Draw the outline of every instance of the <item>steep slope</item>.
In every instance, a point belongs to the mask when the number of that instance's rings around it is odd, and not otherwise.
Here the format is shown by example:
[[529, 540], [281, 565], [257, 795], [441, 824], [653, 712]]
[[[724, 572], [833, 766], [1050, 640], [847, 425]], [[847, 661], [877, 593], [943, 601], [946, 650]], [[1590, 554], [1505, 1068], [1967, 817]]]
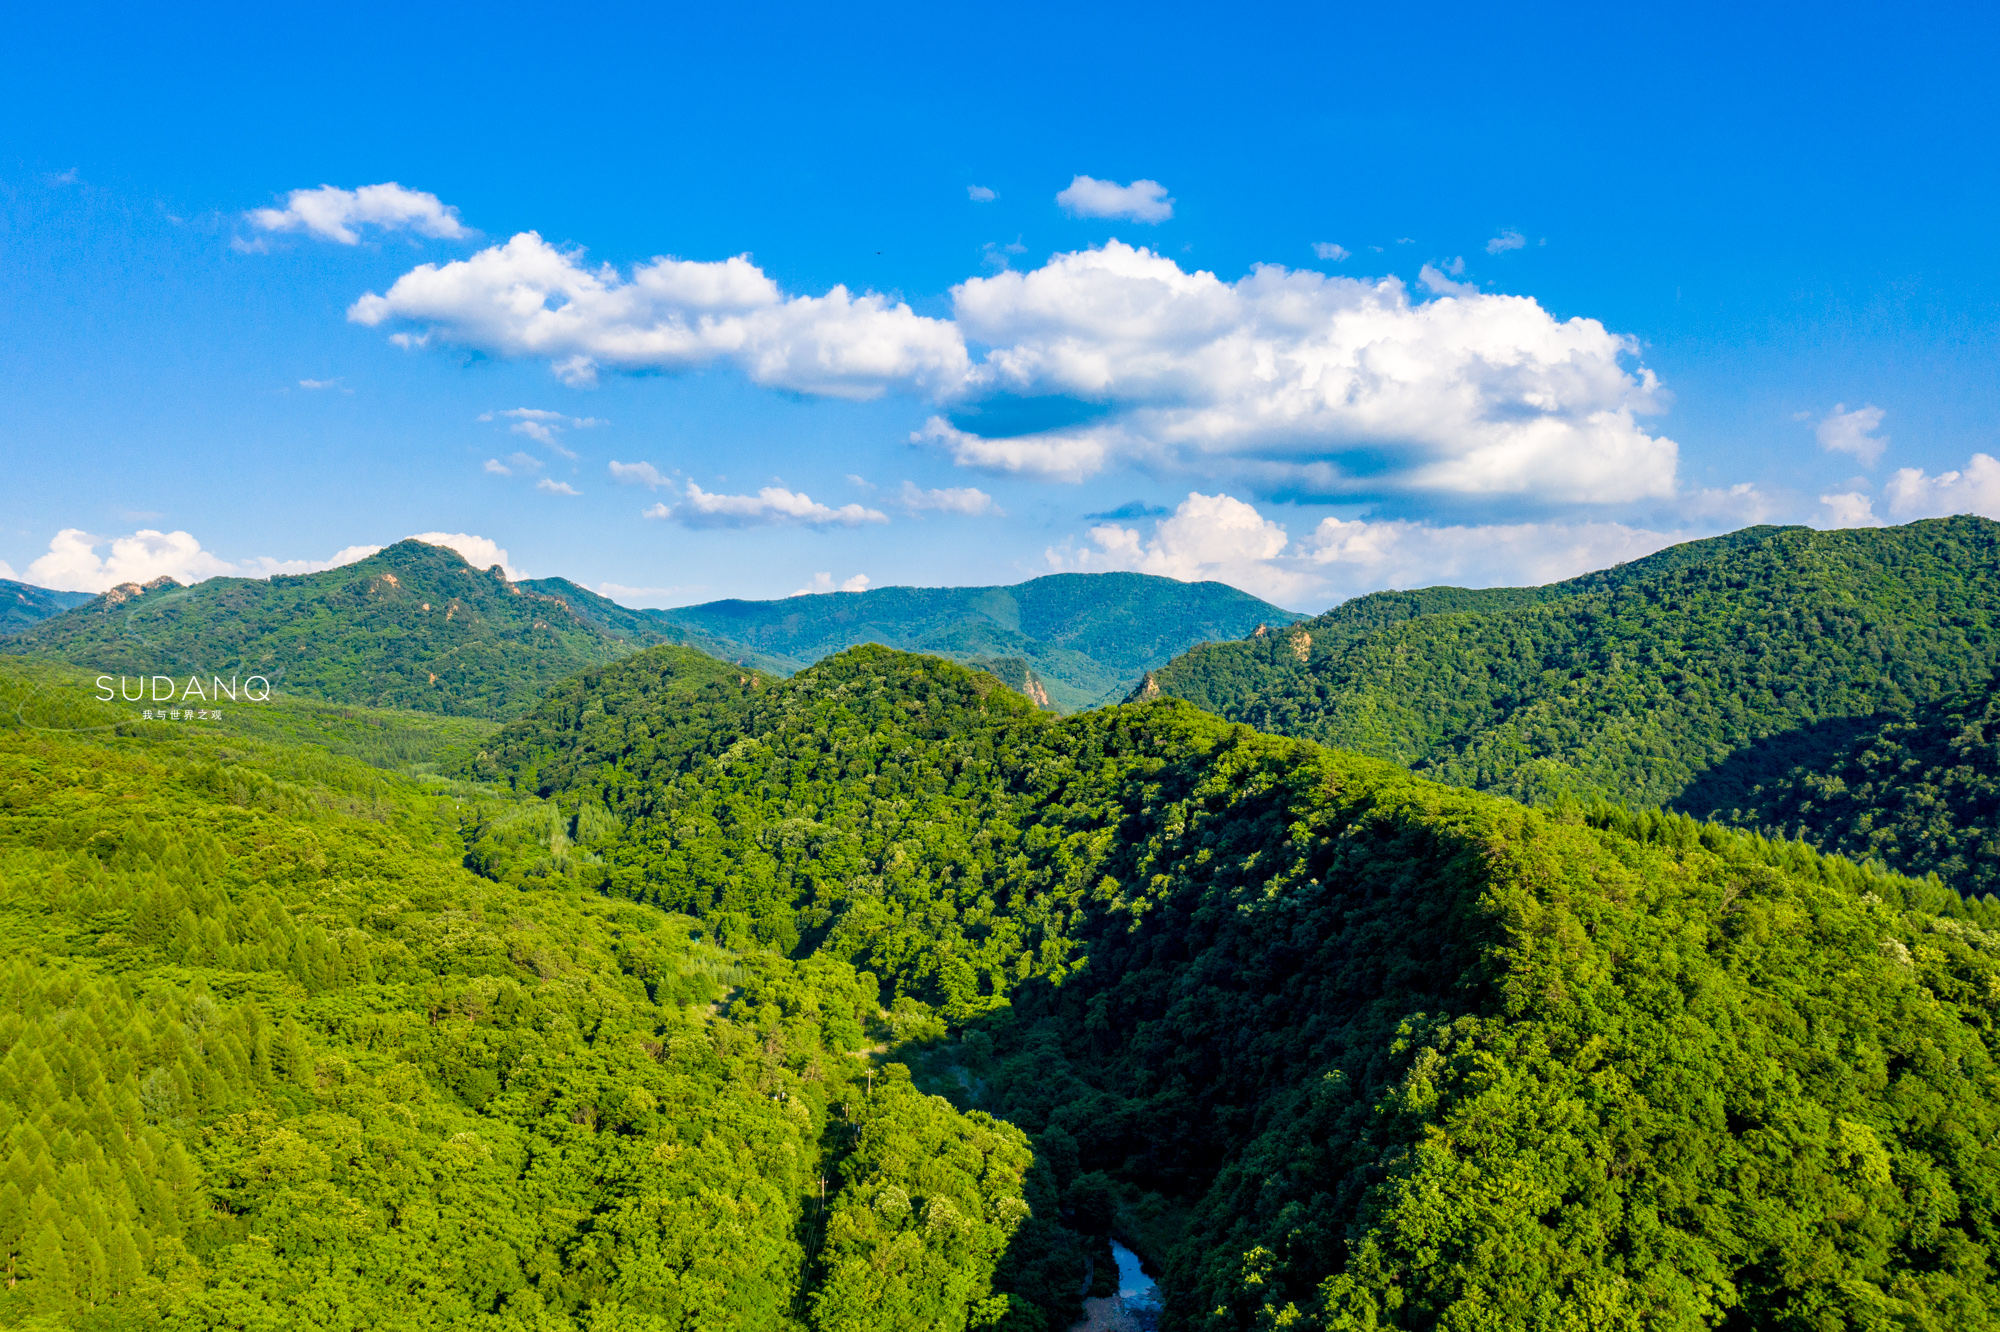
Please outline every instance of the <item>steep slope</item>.
[[1907, 712], [1984, 678], [2000, 648], [2000, 524], [1966, 516], [1877, 530], [1755, 529], [1544, 589], [1366, 598], [1298, 629], [1322, 628], [1308, 644], [1298, 631], [1191, 653], [1152, 675], [1149, 690], [1182, 695], [1255, 726], [1393, 759], [1442, 780], [1533, 798], [1568, 794], [1685, 807], [1699, 814], [1745, 806], [1751, 786], [1767, 775], [1749, 759], [1787, 744], [1814, 745], [1812, 729], [1839, 719]]
[[1221, 583], [1185, 583], [1149, 575], [1118, 573], [1051, 575], [1004, 587], [940, 588], [897, 587], [760, 602], [726, 601], [647, 614], [692, 636], [685, 640], [711, 654], [787, 674], [851, 646], [870, 642], [967, 661], [1010, 658], [1024, 661], [1056, 705], [1070, 711], [1115, 699], [1143, 674], [1200, 641], [1243, 637], [1260, 624], [1285, 625], [1300, 617]]
[[90, 594], [52, 590], [6, 579], [0, 579], [0, 637], [12, 634], [91, 600]]
[[263, 675], [280, 691], [352, 703], [501, 719], [528, 709], [544, 686], [589, 665], [607, 662], [660, 639], [572, 594], [552, 595], [509, 582], [498, 568], [476, 571], [457, 552], [411, 540], [398, 543], [362, 561], [322, 573], [259, 580], [218, 578], [186, 588], [166, 578], [144, 586], [126, 585], [4, 640], [4, 651], [71, 663], [116, 676]]
[[[1918, 882], [1674, 816], [1542, 811], [1422, 780], [1385, 763], [1228, 725], [1172, 700], [1054, 720], [987, 678], [932, 659], [860, 647], [781, 682], [606, 722], [589, 760], [556, 770], [533, 763], [537, 730], [592, 708], [578, 695], [504, 728], [487, 753], [525, 755], [513, 780], [609, 827], [593, 874], [612, 895], [700, 918], [725, 941], [840, 962], [881, 978], [901, 1059], [924, 1087], [1028, 1129], [1078, 1225], [1152, 1234], [1172, 1328], [1979, 1327], [2000, 1316], [2000, 1169], [1987, 1145], [2000, 1130], [2000, 1077], [1990, 1005], [2000, 981], [2000, 911]], [[819, 1327], [903, 1326], [912, 1290], [944, 1290], [949, 1223], [910, 1229], [915, 1200], [854, 1169], [829, 1202], [832, 1271], [811, 1308]], [[1023, 1236], [996, 1270], [1004, 1293], [1010, 1265], [1036, 1256]]]
[[[0, 1257], [0, 1324], [54, 1329], [371, 1328], [578, 1332], [588, 1329], [799, 1328], [812, 1302], [874, 1310], [873, 1326], [1021, 1325], [1016, 1306], [1073, 1315], [1083, 1263], [1018, 1129], [916, 1093], [905, 1075], [857, 1056], [879, 1016], [873, 982], [836, 962], [724, 950], [700, 923], [581, 890], [564, 872], [536, 875], [528, 892], [463, 869], [460, 826], [548, 813], [329, 753], [354, 723], [387, 731], [436, 756], [474, 723], [283, 702], [211, 723], [132, 723], [61, 667], [0, 658]], [[910, 1236], [933, 1265], [884, 1322], [864, 1280]], [[871, 1228], [833, 1219], [820, 1204], [824, 1171], [881, 1200]], [[1054, 1266], [1009, 1268], [1015, 1294], [993, 1293], [994, 1270], [1016, 1237]], [[567, 866], [589, 863], [551, 824], [539, 854]]]
[[1904, 874], [1936, 873], [1963, 894], [1985, 896], [2000, 893], [2000, 683], [1990, 678], [1976, 687], [1900, 717], [1852, 720], [1819, 728], [1826, 752], [1800, 755], [1796, 744], [1756, 757], [1771, 774], [1752, 786], [1743, 805], [1720, 812], [1732, 822], [1781, 832], [1855, 859], [1875, 859]]

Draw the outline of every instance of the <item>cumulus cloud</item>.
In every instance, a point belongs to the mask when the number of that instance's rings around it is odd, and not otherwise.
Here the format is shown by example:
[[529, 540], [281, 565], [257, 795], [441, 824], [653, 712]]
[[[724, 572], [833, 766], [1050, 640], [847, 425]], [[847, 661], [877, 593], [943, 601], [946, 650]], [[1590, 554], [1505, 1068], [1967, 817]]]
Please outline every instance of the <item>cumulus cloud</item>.
[[794, 596], [824, 594], [836, 591], [849, 592], [865, 591], [872, 581], [866, 574], [857, 574], [836, 585], [831, 574], [827, 572], [818, 572], [813, 575], [810, 583], [790, 595]]
[[817, 527], [862, 525], [888, 522], [887, 514], [852, 503], [835, 508], [812, 500], [808, 495], [775, 486], [762, 487], [755, 495], [729, 495], [706, 492], [691, 481], [678, 504], [657, 503], [642, 512], [643, 517], [656, 520], [670, 519], [689, 527], [709, 528], [796, 525]]
[[186, 531], [163, 532], [145, 528], [125, 536], [105, 537], [72, 528], [62, 530], [51, 540], [48, 552], [30, 564], [23, 581], [59, 590], [98, 593], [123, 583], [146, 583], [165, 575], [187, 585], [218, 576], [252, 577], [315, 572], [353, 562], [376, 552], [379, 546], [350, 546], [326, 560], [283, 560], [258, 556], [239, 562], [228, 561], [204, 549], [198, 539]]
[[428, 532], [414, 535], [409, 539], [454, 550], [476, 568], [485, 569], [498, 565], [510, 581], [521, 581], [528, 576], [525, 572], [512, 566], [508, 551], [489, 538], [475, 534], [459, 533]]
[[2000, 461], [1985, 453], [1974, 454], [1963, 469], [1943, 472], [1933, 476], [1918, 468], [1903, 468], [1894, 473], [1883, 487], [1892, 513], [1901, 520], [1971, 513], [2000, 520]]
[[299, 387], [312, 391], [316, 391], [339, 388], [344, 392], [352, 392], [342, 388], [342, 376], [323, 380], [307, 379], [298, 380]]
[[1324, 261], [1340, 262], [1351, 256], [1351, 252], [1339, 244], [1328, 242], [1315, 242], [1312, 247], [1315, 256]]
[[1371, 590], [1452, 582], [1479, 586], [1540, 584], [1647, 555], [1689, 536], [1602, 522], [1438, 526], [1423, 522], [1324, 519], [1304, 539], [1294, 542], [1282, 526], [1235, 497], [1194, 492], [1149, 534], [1111, 522], [1089, 529], [1090, 547], [1051, 547], [1046, 556], [1052, 568], [1091, 571], [1122, 569], [1196, 581], [1223, 581], [1286, 605], [1321, 605]]
[[1510, 251], [1524, 248], [1526, 244], [1525, 238], [1518, 230], [1508, 229], [1486, 242], [1485, 250], [1490, 255], [1497, 255]]
[[967, 188], [968, 199], [975, 202], [990, 202], [996, 200], [998, 196], [996, 191], [986, 186], [972, 185]]
[[1855, 491], [1820, 495], [1819, 501], [1826, 511], [1824, 526], [1832, 528], [1847, 528], [1879, 526], [1881, 521], [1874, 515], [1872, 499], [1864, 493]]
[[1057, 203], [1072, 216], [1087, 218], [1121, 219], [1150, 224], [1158, 224], [1172, 218], [1174, 200], [1167, 196], [1165, 187], [1155, 181], [1143, 178], [1126, 185], [1077, 174], [1069, 186], [1055, 196]]
[[534, 484], [537, 490], [554, 495], [577, 496], [581, 493], [568, 483], [556, 481], [549, 478], [541, 478]]
[[373, 227], [383, 231], [408, 230], [439, 239], [463, 239], [476, 234], [461, 224], [456, 209], [443, 204], [434, 194], [404, 188], [394, 181], [347, 190], [329, 186], [291, 191], [283, 208], [260, 208], [246, 214], [251, 224], [262, 231], [275, 233], [300, 232], [348, 245], [359, 244], [361, 227]]
[[485, 462], [483, 470], [488, 474], [503, 476], [512, 476], [512, 470], [497, 459], [490, 458]]
[[1665, 409], [1665, 395], [1650, 371], [1630, 363], [1638, 346], [1589, 318], [1556, 319], [1531, 298], [1483, 293], [1426, 264], [1421, 283], [1439, 299], [1417, 300], [1399, 278], [1355, 279], [1266, 265], [1231, 283], [1122, 242], [1055, 256], [1040, 268], [971, 278], [952, 289], [952, 319], [925, 318], [878, 295], [789, 296], [745, 257], [710, 263], [660, 258], [623, 275], [524, 234], [456, 264], [420, 266], [349, 312], [361, 324], [424, 323], [412, 341], [444, 340], [500, 355], [543, 357], [572, 382], [592, 381], [599, 368], [677, 370], [728, 363], [768, 387], [858, 400], [897, 390], [929, 399], [939, 410], [914, 437], [966, 465], [1075, 481], [1122, 462], [1244, 477], [1261, 486], [1329, 497], [1400, 494], [1519, 497], [1543, 504], [1624, 502], [1673, 496], [1678, 446], [1640, 426], [1640, 417]]
[[840, 285], [822, 297], [788, 296], [745, 255], [710, 263], [665, 257], [635, 266], [628, 277], [609, 265], [586, 267], [581, 252], [560, 250], [530, 231], [459, 262], [421, 265], [397, 280], [384, 295], [366, 294], [348, 310], [349, 320], [372, 327], [397, 320], [424, 327], [406, 338], [413, 347], [438, 339], [503, 355], [547, 358], [563, 383], [593, 385], [600, 370], [692, 370], [726, 362], [767, 387], [842, 398], [869, 399], [893, 388], [924, 392], [948, 389], [962, 379], [969, 363], [963, 341], [948, 321], [918, 316], [906, 305], [872, 293], [856, 296]]
[[922, 489], [906, 479], [895, 501], [901, 507], [912, 512], [933, 511], [973, 516], [987, 515], [1004, 516], [992, 496], [976, 488], [952, 488]]
[[934, 418], [915, 437], [970, 465], [1079, 480], [1125, 457], [1215, 470], [1231, 459], [1276, 484], [1327, 494], [1385, 491], [1524, 496], [1555, 502], [1617, 502], [1673, 495], [1678, 446], [1643, 430], [1636, 419], [1665, 406], [1654, 375], [1625, 365], [1637, 346], [1591, 319], [1557, 320], [1531, 298], [1480, 293], [1442, 278], [1453, 298], [1417, 303], [1398, 279], [1358, 280], [1263, 265], [1232, 284], [1145, 250], [1111, 242], [1101, 248], [1057, 256], [1041, 269], [968, 280], [954, 291], [958, 327], [992, 349], [970, 373], [960, 399], [1080, 404], [1082, 421], [1024, 434], [976, 435], [977, 417]]
[[1886, 414], [1884, 410], [1868, 404], [1851, 412], [1845, 410], [1844, 404], [1836, 404], [1832, 411], [1814, 425], [1815, 433], [1821, 447], [1829, 451], [1848, 453], [1858, 458], [1864, 466], [1872, 466], [1880, 457], [1888, 443], [1887, 438], [1875, 434]]
[[672, 484], [669, 478], [662, 474], [651, 462], [624, 463], [614, 460], [609, 463], [609, 473], [616, 483], [627, 485], [642, 485], [654, 490]]

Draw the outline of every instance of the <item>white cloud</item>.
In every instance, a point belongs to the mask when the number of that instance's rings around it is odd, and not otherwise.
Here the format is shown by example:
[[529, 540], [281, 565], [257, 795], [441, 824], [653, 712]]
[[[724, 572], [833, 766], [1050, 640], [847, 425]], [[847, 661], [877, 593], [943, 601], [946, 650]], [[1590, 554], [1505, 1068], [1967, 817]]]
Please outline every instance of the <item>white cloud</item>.
[[[1650, 370], [1628, 364], [1638, 345], [1589, 318], [1556, 319], [1531, 298], [1482, 293], [1426, 264], [1421, 281], [1442, 299], [1418, 301], [1399, 279], [1350, 279], [1267, 264], [1232, 283], [1122, 242], [1054, 257], [1039, 269], [971, 278], [953, 289], [953, 319], [929, 319], [875, 295], [788, 296], [743, 256], [714, 264], [661, 258], [622, 276], [525, 233], [460, 263], [420, 266], [349, 312], [357, 322], [427, 321], [424, 334], [501, 355], [544, 356], [570, 379], [593, 377], [599, 368], [683, 370], [725, 362], [771, 388], [857, 399], [895, 390], [926, 397], [944, 411], [912, 438], [945, 448], [961, 464], [1075, 481], [1120, 462], [1173, 467], [1319, 495], [1416, 494], [1525, 497], [1540, 503], [1612, 503], [1673, 496], [1678, 446], [1641, 428], [1638, 417], [1664, 409], [1666, 397]], [[1050, 406], [1059, 425], [982, 435], [982, 421], [1015, 417], [988, 408]], [[553, 428], [542, 416], [514, 415], [515, 425]]]
[[976, 488], [956, 488], [922, 489], [906, 479], [895, 501], [902, 508], [912, 511], [935, 511], [974, 516], [984, 515], [1005, 516], [991, 496]]
[[1898, 469], [1884, 485], [1891, 512], [1901, 520], [1971, 513], [2000, 520], [2000, 461], [1985, 453], [1975, 453], [1962, 470], [1946, 471], [1933, 477], [1916, 468]]
[[998, 198], [997, 192], [986, 186], [972, 185], [967, 187], [968, 198], [975, 202], [990, 202]]
[[1339, 262], [1351, 257], [1351, 252], [1344, 247], [1336, 243], [1326, 242], [1315, 242], [1312, 247], [1315, 255], [1321, 260]]
[[836, 585], [831, 574], [826, 572], [818, 572], [813, 575], [809, 584], [795, 591], [792, 596], [825, 594], [836, 591], [849, 592], [865, 591], [872, 581], [866, 574], [857, 574]]
[[0, 578], [15, 581], [20, 581], [19, 577], [6, 561], [0, 559]]
[[351, 246], [360, 243], [359, 227], [370, 226], [386, 231], [411, 230], [434, 238], [461, 239], [477, 234], [462, 226], [456, 209], [443, 204], [434, 194], [406, 189], [391, 181], [350, 191], [329, 186], [291, 191], [283, 209], [263, 208], [250, 211], [246, 216], [255, 227], [267, 232], [303, 232]]
[[590, 417], [577, 417], [546, 409], [515, 408], [481, 414], [477, 419], [482, 422], [492, 422], [498, 419], [511, 419], [508, 430], [535, 440], [566, 459], [575, 460], [579, 455], [558, 441], [557, 436], [567, 430], [590, 429], [608, 424], [606, 420]]
[[1419, 282], [1436, 297], [1477, 298], [1481, 294], [1476, 284], [1463, 283], [1452, 280], [1454, 276], [1463, 274], [1464, 264], [1461, 257], [1445, 264], [1442, 270], [1438, 267], [1427, 263], [1420, 268]]
[[654, 520], [672, 519], [690, 527], [749, 527], [774, 525], [849, 526], [888, 522], [887, 514], [852, 503], [836, 508], [813, 501], [809, 496], [776, 486], [763, 487], [754, 495], [728, 495], [705, 492], [694, 482], [688, 482], [684, 499], [674, 507], [660, 502], [643, 511], [642, 516]]
[[1084, 571], [1129, 570], [1189, 581], [1220, 580], [1268, 598], [1295, 598], [1312, 592], [1318, 580], [1310, 574], [1275, 563], [1289, 541], [1282, 526], [1262, 517], [1253, 506], [1227, 495], [1190, 494], [1171, 516], [1156, 521], [1151, 539], [1144, 538], [1138, 530], [1106, 522], [1088, 530], [1097, 551], [1066, 552], [1052, 548], [1047, 554], [1052, 567]]
[[540, 491], [554, 495], [577, 496], [581, 493], [568, 483], [556, 481], [545, 477], [536, 481], [535, 488]]
[[1294, 544], [1282, 526], [1232, 496], [1191, 493], [1172, 515], [1156, 522], [1152, 536], [1109, 522], [1088, 531], [1095, 549], [1051, 548], [1046, 554], [1052, 568], [1086, 570], [1124, 569], [1189, 580], [1217, 579], [1289, 606], [1324, 604], [1372, 590], [1449, 583], [1479, 586], [1543, 584], [1649, 554], [1690, 535], [1656, 532], [1610, 522], [1544, 523], [1441, 527], [1419, 522], [1324, 519], [1308, 536]]
[[671, 486], [671, 481], [649, 462], [624, 463], [614, 460], [609, 463], [608, 472], [617, 484], [634, 485], [643, 485], [651, 489], [657, 489], [663, 486]]
[[1614, 502], [1671, 496], [1675, 489], [1677, 445], [1646, 433], [1634, 419], [1665, 405], [1653, 373], [1621, 363], [1637, 346], [1587, 318], [1558, 321], [1531, 298], [1478, 293], [1442, 278], [1455, 297], [1418, 303], [1398, 279], [1358, 280], [1262, 265], [1232, 284], [1145, 250], [1111, 242], [1101, 248], [1058, 256], [1036, 271], [970, 279], [954, 291], [958, 327], [992, 349], [970, 374], [962, 399], [1069, 400], [1096, 408], [1095, 419], [1026, 434], [984, 438], [936, 417], [914, 438], [945, 447], [964, 464], [1077, 480], [1124, 458], [1219, 470], [1255, 468], [1267, 481], [1329, 493], [1380, 491], [1529, 496], [1545, 502]]
[[1881, 521], [1874, 515], [1872, 499], [1861, 491], [1823, 494], [1818, 500], [1826, 509], [1825, 526], [1832, 528], [1847, 528], [1879, 526]]
[[1524, 248], [1526, 244], [1525, 238], [1518, 230], [1508, 229], [1486, 242], [1485, 250], [1490, 255], [1498, 255], [1508, 251]]
[[[187, 585], [220, 576], [259, 578], [273, 575], [317, 572], [352, 562], [377, 552], [379, 546], [350, 546], [326, 560], [280, 560], [270, 557], [255, 557], [234, 563], [207, 552], [190, 532], [141, 529], [127, 536], [103, 537], [74, 528], [61, 530], [51, 541], [49, 551], [31, 564], [22, 580], [54, 589], [98, 593], [123, 583], [146, 583], [165, 575]], [[102, 556], [99, 547], [109, 548]]]
[[[49, 551], [30, 564], [25, 582], [60, 590], [96, 593], [125, 582], [145, 583], [164, 575], [188, 584], [216, 576], [238, 574], [236, 566], [204, 550], [197, 539], [184, 530], [167, 533], [145, 528], [130, 535], [110, 538], [95, 536], [75, 528], [62, 530], [51, 540]], [[109, 554], [99, 557], [97, 547], [109, 544]]]
[[302, 379], [297, 382], [300, 387], [311, 391], [317, 391], [337, 388], [341, 388], [343, 392], [352, 392], [342, 387], [342, 376], [323, 380], [307, 379]]
[[497, 459], [489, 458], [484, 465], [483, 470], [489, 474], [504, 476], [511, 476], [512, 472], [510, 468], [503, 464]]
[[1856, 457], [1866, 466], [1873, 466], [1885, 449], [1889, 440], [1874, 434], [1886, 414], [1884, 410], [1868, 404], [1851, 412], [1846, 411], [1843, 404], [1836, 404], [1832, 411], [1815, 425], [1815, 433], [1821, 447], [1827, 450], [1847, 453]]
[[944, 391], [961, 381], [969, 363], [963, 342], [950, 322], [918, 316], [908, 306], [873, 293], [856, 296], [840, 285], [822, 297], [787, 296], [744, 255], [714, 263], [661, 258], [635, 266], [628, 279], [609, 265], [586, 268], [580, 252], [558, 250], [530, 231], [459, 262], [422, 265], [399, 278], [384, 295], [366, 294], [349, 309], [349, 320], [372, 327], [394, 320], [427, 326], [411, 343], [436, 338], [505, 355], [546, 357], [564, 383], [593, 384], [600, 367], [622, 370], [690, 370], [727, 362], [767, 387], [851, 399], [872, 399], [891, 389]]
[[521, 581], [529, 575], [511, 565], [509, 552], [491, 539], [476, 534], [430, 532], [413, 535], [410, 539], [455, 550], [473, 566], [483, 570], [499, 564], [509, 581]]
[[1166, 196], [1166, 188], [1154, 180], [1140, 179], [1126, 185], [1077, 174], [1069, 186], [1055, 196], [1057, 203], [1073, 216], [1089, 218], [1123, 219], [1150, 224], [1157, 224], [1172, 218], [1174, 200]]
[[707, 585], [686, 585], [666, 587], [632, 587], [610, 582], [602, 582], [592, 590], [620, 604], [635, 608], [665, 608], [685, 604], [693, 598], [709, 590]]

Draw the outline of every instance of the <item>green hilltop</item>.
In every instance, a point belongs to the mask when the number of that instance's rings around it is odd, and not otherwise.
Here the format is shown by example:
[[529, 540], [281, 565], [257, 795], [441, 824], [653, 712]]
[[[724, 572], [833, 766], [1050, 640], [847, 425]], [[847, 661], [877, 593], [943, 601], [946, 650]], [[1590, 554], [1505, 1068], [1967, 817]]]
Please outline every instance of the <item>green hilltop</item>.
[[475, 571], [456, 551], [408, 539], [353, 564], [315, 574], [254, 579], [216, 578], [186, 588], [169, 579], [114, 590], [4, 640], [6, 652], [66, 662], [116, 676], [264, 676], [276, 690], [332, 701], [477, 717], [508, 717], [532, 707], [543, 687], [586, 666], [606, 662], [659, 639], [607, 619], [593, 607], [575, 609], [572, 599], [509, 582], [499, 568]]
[[1194, 649], [1151, 675], [1138, 693], [1166, 693], [1263, 729], [1388, 758], [1440, 780], [1535, 800], [1569, 797], [1678, 808], [1705, 818], [1758, 809], [1754, 791], [1790, 772], [1823, 770], [1863, 720], [1904, 717], [1986, 682], [2000, 652], [2000, 523], [1963, 516], [1886, 529], [1823, 532], [1800, 528], [1754, 528], [1544, 588], [1473, 590], [1443, 588], [1365, 596], [1279, 633]]
[[1678, 816], [1577, 805], [1541, 811], [1158, 700], [1057, 719], [987, 675], [933, 658], [862, 646], [779, 681], [669, 645], [591, 669], [506, 726], [289, 701], [213, 724], [140, 721], [90, 700], [87, 676], [17, 658], [0, 664], [0, 1058], [2, 1323], [47, 1327], [1056, 1330], [1110, 1285], [1109, 1231], [1139, 1247], [1160, 1273], [1168, 1328], [1981, 1327], [2000, 1314], [2000, 1077], [1991, 996], [2000, 991], [2000, 910], [1941, 888]]

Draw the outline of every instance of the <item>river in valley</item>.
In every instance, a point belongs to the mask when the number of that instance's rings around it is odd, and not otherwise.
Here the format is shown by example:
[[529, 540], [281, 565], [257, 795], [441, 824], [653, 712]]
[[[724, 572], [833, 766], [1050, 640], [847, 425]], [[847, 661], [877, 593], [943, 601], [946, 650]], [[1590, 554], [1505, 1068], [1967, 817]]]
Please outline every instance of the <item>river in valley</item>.
[[1138, 1256], [1114, 1238], [1110, 1243], [1118, 1270], [1117, 1295], [1084, 1299], [1084, 1319], [1074, 1325], [1072, 1332], [1153, 1332], [1158, 1322], [1159, 1306], [1153, 1278], [1145, 1274]]

